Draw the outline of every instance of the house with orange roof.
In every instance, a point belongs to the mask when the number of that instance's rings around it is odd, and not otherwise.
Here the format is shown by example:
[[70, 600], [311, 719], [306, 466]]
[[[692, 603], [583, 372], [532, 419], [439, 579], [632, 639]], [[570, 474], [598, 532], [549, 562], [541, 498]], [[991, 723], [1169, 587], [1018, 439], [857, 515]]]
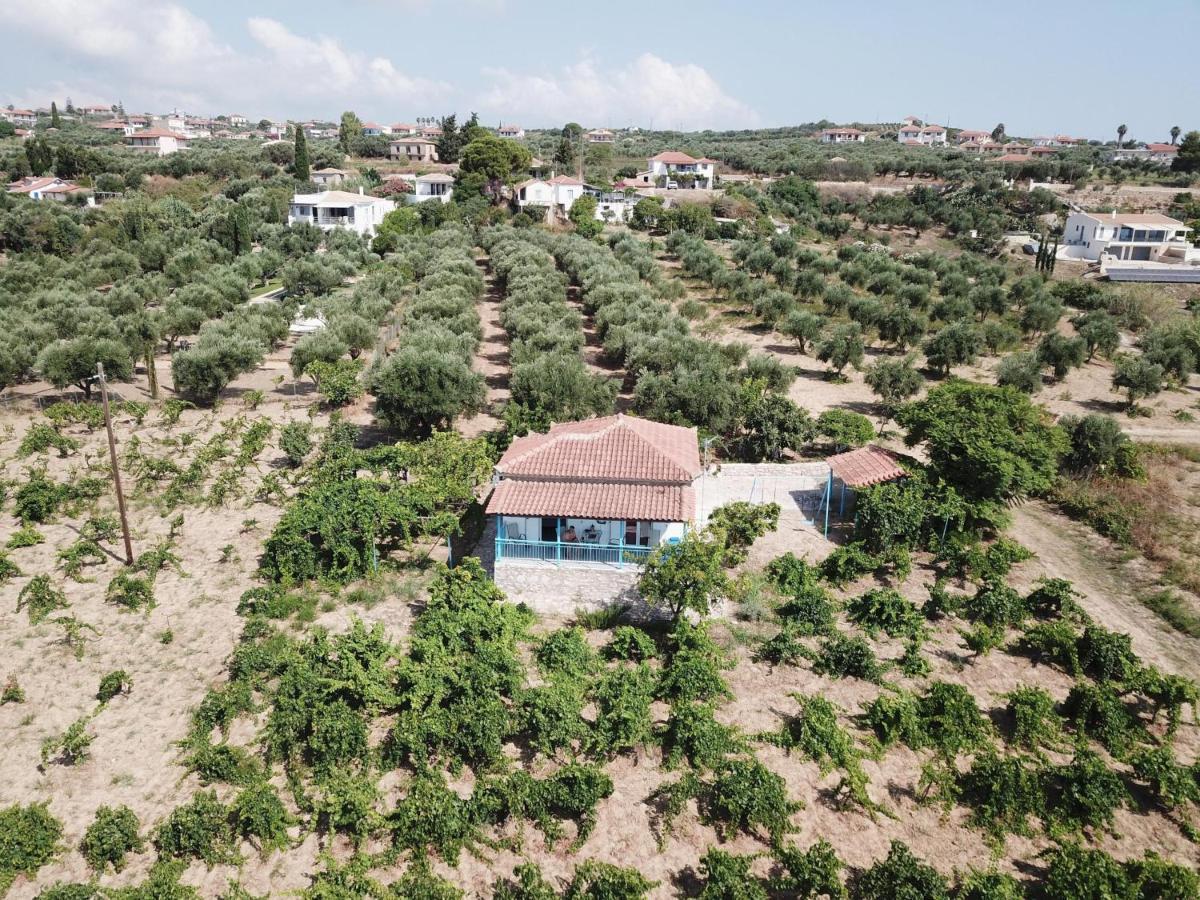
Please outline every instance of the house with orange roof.
[[138, 130], [129, 122], [118, 120], [112, 120], [95, 124], [94, 127], [111, 134], [126, 136], [131, 135]]
[[434, 162], [438, 161], [437, 144], [432, 140], [417, 135], [393, 139], [389, 143], [389, 157], [394, 160], [404, 160], [410, 163], [423, 163]]
[[48, 200], [60, 202], [65, 202], [71, 195], [80, 193], [87, 194], [87, 189], [78, 185], [73, 181], [58, 178], [54, 176], [31, 177], [20, 179], [7, 185], [7, 193], [27, 196], [33, 200]]
[[857, 129], [851, 128], [832, 128], [830, 129], [825, 129], [819, 132], [818, 138], [821, 143], [834, 143], [865, 142], [866, 138], [866, 133]]
[[961, 145], [969, 142], [973, 142], [981, 145], [991, 139], [991, 132], [965, 129], [958, 132], [955, 140], [957, 144]]
[[620, 414], [554, 425], [546, 433], [534, 433], [515, 439], [495, 466], [492, 492], [485, 509], [495, 528], [495, 565], [498, 584], [504, 566], [599, 569], [639, 567], [657, 546], [679, 542], [695, 521], [697, 506], [695, 484], [703, 472], [696, 430]]
[[678, 151], [664, 151], [648, 159], [648, 171], [653, 182], [658, 185], [666, 188], [686, 186], [689, 181], [695, 187], [701, 189], [710, 189], [714, 186], [716, 161], [708, 158], [693, 158], [688, 154]]
[[523, 139], [525, 136], [525, 131], [520, 125], [512, 124], [502, 124], [495, 130], [495, 134], [500, 137], [514, 139]]
[[10, 108], [0, 108], [0, 118], [11, 123], [15, 126], [34, 127], [37, 123], [37, 114], [34, 110]]
[[129, 148], [139, 152], [163, 156], [187, 149], [189, 145], [189, 138], [179, 133], [170, 130], [157, 128], [151, 128], [133, 132], [126, 136], [126, 144]]

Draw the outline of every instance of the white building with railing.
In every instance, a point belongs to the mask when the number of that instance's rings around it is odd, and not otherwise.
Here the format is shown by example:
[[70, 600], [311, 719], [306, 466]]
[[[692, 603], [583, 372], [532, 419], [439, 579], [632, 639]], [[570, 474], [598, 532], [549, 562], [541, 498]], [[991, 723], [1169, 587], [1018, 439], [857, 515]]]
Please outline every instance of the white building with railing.
[[1200, 260], [1200, 251], [1193, 247], [1188, 237], [1190, 228], [1182, 222], [1161, 214], [1151, 213], [1094, 213], [1078, 211], [1069, 215], [1064, 229], [1060, 253], [1063, 257], [1099, 261], [1103, 255], [1121, 261], [1189, 263]]
[[387, 214], [396, 208], [395, 202], [391, 200], [337, 190], [329, 190], [313, 194], [295, 194], [289, 208], [288, 224], [307, 223], [316, 225], [323, 230], [347, 229], [364, 236], [373, 236]]

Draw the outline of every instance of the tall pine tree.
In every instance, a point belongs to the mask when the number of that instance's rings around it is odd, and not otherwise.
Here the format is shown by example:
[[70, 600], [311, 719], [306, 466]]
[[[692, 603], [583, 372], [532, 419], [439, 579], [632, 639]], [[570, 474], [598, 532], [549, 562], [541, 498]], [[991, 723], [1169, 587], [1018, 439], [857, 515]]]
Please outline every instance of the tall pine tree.
[[60, 128], [60, 119], [57, 107], [56, 102], [52, 101], [51, 108], [51, 127], [56, 128]]
[[310, 164], [304, 130], [300, 125], [295, 124], [295, 133], [294, 175], [297, 181], [305, 183], [311, 181]]

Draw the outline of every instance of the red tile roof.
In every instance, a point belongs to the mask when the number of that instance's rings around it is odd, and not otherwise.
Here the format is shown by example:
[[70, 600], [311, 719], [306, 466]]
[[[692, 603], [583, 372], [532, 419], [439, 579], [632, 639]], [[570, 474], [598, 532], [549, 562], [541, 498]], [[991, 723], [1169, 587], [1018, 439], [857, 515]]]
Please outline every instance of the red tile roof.
[[875, 445], [868, 445], [861, 448], [832, 456], [827, 459], [834, 475], [843, 481], [848, 487], [865, 487], [896, 479], [904, 476], [908, 473], [900, 466], [892, 453]]
[[180, 140], [189, 140], [186, 137], [170, 130], [162, 129], [146, 129], [134, 133], [130, 138], [156, 138], [171, 137]]
[[1147, 149], [1154, 153], [1177, 153], [1179, 149], [1178, 145], [1174, 145], [1167, 143], [1147, 143]]
[[518, 479], [506, 479], [497, 484], [486, 507], [487, 514], [523, 516], [555, 516], [606, 519], [672, 522], [692, 521], [695, 512], [694, 495], [691, 486], [677, 485], [616, 484], [588, 482], [529, 481]]
[[565, 175], [558, 175], [548, 179], [548, 183], [554, 184], [573, 185], [581, 185], [584, 183], [576, 178]]
[[652, 160], [672, 164], [686, 164], [695, 163], [699, 161], [687, 154], [679, 151], [664, 151], [650, 158]]
[[516, 439], [496, 465], [496, 471], [506, 478], [654, 484], [689, 484], [701, 471], [696, 431], [692, 428], [662, 424], [639, 418], [619, 415], [555, 425], [546, 434], [532, 434]]

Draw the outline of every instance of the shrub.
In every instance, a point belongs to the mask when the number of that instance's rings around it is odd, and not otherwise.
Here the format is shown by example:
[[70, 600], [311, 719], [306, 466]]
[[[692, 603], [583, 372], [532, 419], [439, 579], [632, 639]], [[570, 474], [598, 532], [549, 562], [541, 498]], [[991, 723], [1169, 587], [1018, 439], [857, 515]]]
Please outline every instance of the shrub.
[[19, 567], [9, 557], [8, 553], [0, 549], [0, 585], [16, 577], [20, 577], [22, 573]]
[[698, 626], [682, 621], [677, 623], [671, 635], [671, 651], [659, 677], [658, 696], [670, 702], [683, 701], [705, 701], [732, 696], [720, 672], [732, 666], [732, 662], [712, 641], [703, 625]]
[[893, 840], [886, 858], [855, 874], [851, 880], [852, 896], [857, 900], [948, 900], [949, 892], [945, 879], [932, 867], [920, 861], [903, 842]]
[[1140, 749], [1132, 756], [1131, 765], [1135, 778], [1148, 784], [1154, 797], [1165, 809], [1172, 810], [1185, 806], [1189, 803], [1200, 803], [1200, 781], [1195, 776], [1191, 768], [1177, 762], [1169, 746]]
[[544, 637], [535, 652], [535, 657], [542, 672], [548, 676], [559, 675], [575, 679], [583, 678], [595, 672], [600, 664], [596, 653], [587, 642], [586, 636], [582, 628], [576, 626], [555, 631]]
[[311, 437], [312, 423], [305, 421], [295, 421], [284, 424], [280, 430], [279, 447], [284, 453], [290, 465], [294, 467], [300, 466], [311, 451], [313, 444]]
[[513, 879], [497, 879], [492, 888], [492, 900], [558, 900], [559, 894], [545, 878], [540, 868], [535, 863], [521, 863], [514, 868]]
[[432, 872], [427, 859], [421, 858], [411, 864], [402, 876], [388, 886], [389, 896], [399, 898], [412, 898], [412, 900], [462, 900], [464, 893], [444, 879]]
[[879, 558], [869, 553], [861, 542], [855, 542], [838, 547], [821, 562], [821, 576], [835, 586], [841, 587], [854, 580], [877, 569], [880, 565]]
[[153, 843], [161, 854], [182, 858], [194, 857], [211, 865], [236, 862], [238, 858], [234, 844], [234, 833], [230, 818], [230, 810], [219, 801], [214, 791], [196, 793], [190, 802], [176, 808], [154, 832]]
[[725, 566], [737, 565], [745, 559], [749, 548], [757, 539], [778, 527], [780, 508], [776, 503], [755, 504], [743, 501], [735, 501], [719, 507], [712, 512], [707, 527], [726, 547]]
[[101, 679], [97, 693], [97, 699], [103, 704], [108, 702], [119, 694], [128, 693], [132, 686], [132, 679], [125, 670], [116, 670], [108, 673]]
[[1139, 665], [1139, 660], [1132, 650], [1131, 637], [1127, 634], [1111, 632], [1099, 625], [1087, 625], [1079, 642], [1079, 660], [1084, 672], [1099, 681], [1126, 681], [1133, 677]]
[[868, 443], [875, 437], [875, 428], [869, 419], [862, 414], [840, 409], [830, 409], [821, 413], [817, 418], [815, 424], [816, 433], [827, 439], [828, 443], [838, 450], [857, 447]]
[[642, 629], [634, 626], [622, 625], [614, 629], [612, 638], [604, 649], [604, 655], [609, 659], [617, 659], [637, 661], [643, 661], [654, 657], [657, 652], [657, 648], [652, 638]]
[[767, 900], [767, 893], [760, 881], [749, 873], [755, 856], [737, 856], [711, 847], [701, 859], [700, 867], [704, 885], [698, 896], [702, 900]]
[[1047, 813], [1047, 777], [1042, 768], [1017, 756], [1003, 757], [991, 750], [975, 757], [970, 768], [961, 778], [962, 798], [972, 807], [971, 820], [972, 824], [987, 831], [997, 845], [1002, 846], [1005, 834], [1029, 835], [1031, 831], [1029, 821], [1033, 816], [1045, 820]]
[[1028, 611], [1021, 596], [1001, 580], [988, 578], [978, 587], [974, 596], [966, 605], [967, 615], [971, 622], [981, 623], [991, 628], [1000, 629], [1019, 626], [1025, 621]]
[[1036, 660], [1045, 660], [1059, 665], [1072, 675], [1078, 675], [1082, 672], [1078, 651], [1078, 635], [1075, 627], [1065, 620], [1038, 624], [1026, 630], [1020, 640], [1020, 646]]
[[531, 746], [534, 750], [550, 756], [561, 750], [574, 751], [577, 745], [582, 745], [589, 737], [589, 725], [582, 715], [583, 699], [582, 689], [576, 684], [558, 681], [528, 689], [520, 699], [520, 705], [515, 712]]
[[131, 574], [130, 570], [121, 570], [111, 581], [106, 592], [106, 601], [116, 604], [130, 611], [144, 610], [148, 612], [156, 605], [153, 594], [153, 584], [148, 578]]
[[34, 470], [28, 473], [26, 481], [17, 491], [14, 498], [14, 515], [24, 523], [45, 523], [52, 519], [63, 504], [70, 498], [71, 490], [67, 485], [58, 484], [49, 479], [43, 470]]
[[563, 896], [563, 900], [642, 900], [658, 884], [648, 880], [635, 869], [620, 867], [591, 858], [576, 867], [574, 875]]
[[612, 755], [635, 748], [648, 741], [652, 735], [650, 708], [654, 692], [654, 676], [644, 663], [633, 669], [619, 669], [606, 673], [600, 680], [595, 689], [595, 700], [597, 708], [593, 740], [595, 751], [605, 755]]
[[32, 578], [18, 593], [16, 611], [26, 610], [30, 624], [39, 624], [55, 611], [69, 606], [67, 599], [62, 591], [55, 588], [47, 575], [39, 575]]
[[803, 852], [791, 845], [780, 845], [772, 849], [772, 857], [781, 871], [774, 873], [769, 881], [771, 889], [796, 900], [817, 900], [822, 897], [831, 900], [846, 900], [848, 893], [841, 880], [842, 863], [831, 845], [821, 838]]
[[875, 588], [851, 600], [847, 607], [849, 619], [864, 629], [873, 637], [881, 630], [892, 637], [911, 636], [922, 631], [922, 617], [916, 606], [900, 595], [898, 591], [890, 588]]
[[870, 645], [861, 637], [836, 633], [823, 641], [819, 648], [813, 669], [818, 673], [832, 677], [855, 677], [868, 681], [877, 682], [882, 678], [883, 668], [877, 659]]
[[32, 877], [40, 868], [50, 862], [59, 850], [59, 842], [62, 836], [62, 825], [49, 811], [46, 802], [23, 806], [15, 804], [0, 809], [0, 891], [5, 891], [17, 875], [24, 874]]
[[10, 703], [24, 703], [26, 698], [24, 689], [20, 685], [15, 675], [10, 675], [5, 681], [2, 689], [0, 689], [0, 706]]
[[110, 864], [116, 872], [123, 870], [126, 854], [141, 852], [145, 845], [139, 834], [139, 822], [136, 815], [126, 806], [111, 807], [102, 805], [97, 810], [93, 821], [84, 834], [81, 845], [81, 852], [91, 868], [101, 874]]
[[791, 599], [778, 608], [778, 614], [784, 621], [785, 628], [790, 626], [797, 635], [827, 635], [833, 632], [836, 607], [833, 601], [825, 590], [816, 584], [796, 592]]
[[1113, 754], [1122, 755], [1141, 734], [1116, 690], [1109, 684], [1096, 685], [1089, 682], [1079, 682], [1071, 689], [1064, 704], [1064, 712], [1079, 732], [1098, 741]]
[[662, 732], [662, 741], [664, 752], [664, 764], [669, 768], [674, 768], [684, 761], [697, 770], [713, 769], [729, 756], [741, 750], [744, 746], [735, 727], [723, 725], [714, 719], [712, 704], [690, 703], [673, 704]]
[[41, 758], [43, 767], [53, 759], [69, 766], [86, 760], [90, 754], [90, 746], [94, 738], [86, 729], [90, 717], [82, 717], [74, 722], [60, 735], [46, 738], [41, 744]]
[[272, 787], [267, 782], [258, 782], [243, 789], [234, 800], [232, 807], [232, 818], [237, 833], [244, 838], [255, 841], [262, 852], [274, 849], [286, 849], [290, 843], [287, 830], [292, 820]]
[[398, 849], [422, 853], [429, 849], [451, 864], [456, 861], [462, 849], [476, 844], [480, 836], [479, 827], [473, 820], [469, 801], [460, 798], [446, 786], [443, 776], [436, 773], [418, 774], [388, 820], [394, 846]]
[[1082, 898], [1121, 898], [1135, 896], [1131, 891], [1127, 874], [1119, 863], [1104, 851], [1082, 848], [1075, 844], [1069, 843], [1045, 851], [1042, 855], [1048, 862], [1047, 872], [1041, 886], [1042, 895], [1048, 900], [1078, 900]]
[[638, 584], [638, 592], [652, 604], [666, 609], [677, 619], [686, 611], [692, 611], [702, 616], [708, 614], [712, 602], [724, 593], [727, 586], [727, 578], [722, 568], [725, 555], [725, 547], [721, 542], [707, 539], [692, 531], [676, 544], [663, 544], [651, 552], [642, 569]]
[[701, 807], [706, 819], [711, 822], [722, 837], [729, 838], [740, 831], [753, 835], [760, 828], [775, 842], [794, 829], [789, 817], [803, 805], [788, 800], [785, 781], [756, 760], [728, 759], [714, 769], [713, 780], [700, 797]]
[[885, 747], [901, 742], [913, 748], [919, 748], [925, 745], [926, 740], [917, 697], [907, 692], [887, 693], [880, 693], [864, 710], [864, 721], [871, 727], [880, 743]]
[[816, 587], [820, 573], [818, 569], [810, 565], [806, 561], [797, 558], [789, 551], [773, 559], [765, 568], [766, 575], [781, 593], [794, 595], [805, 589]]
[[1079, 749], [1071, 762], [1054, 768], [1055, 791], [1048, 813], [1056, 824], [1074, 830], [1086, 828], [1097, 830], [1111, 830], [1115, 810], [1132, 802], [1120, 776], [1110, 770], [1099, 756], [1087, 749]]
[[923, 730], [931, 745], [946, 755], [952, 757], [963, 751], [979, 747], [990, 738], [991, 729], [970, 693], [960, 685], [935, 681], [917, 703]]
[[1055, 702], [1048, 692], [1038, 686], [1024, 685], [1007, 694], [1006, 713], [1011, 722], [1011, 742], [1028, 750], [1055, 749], [1064, 743], [1061, 722], [1055, 708]]

